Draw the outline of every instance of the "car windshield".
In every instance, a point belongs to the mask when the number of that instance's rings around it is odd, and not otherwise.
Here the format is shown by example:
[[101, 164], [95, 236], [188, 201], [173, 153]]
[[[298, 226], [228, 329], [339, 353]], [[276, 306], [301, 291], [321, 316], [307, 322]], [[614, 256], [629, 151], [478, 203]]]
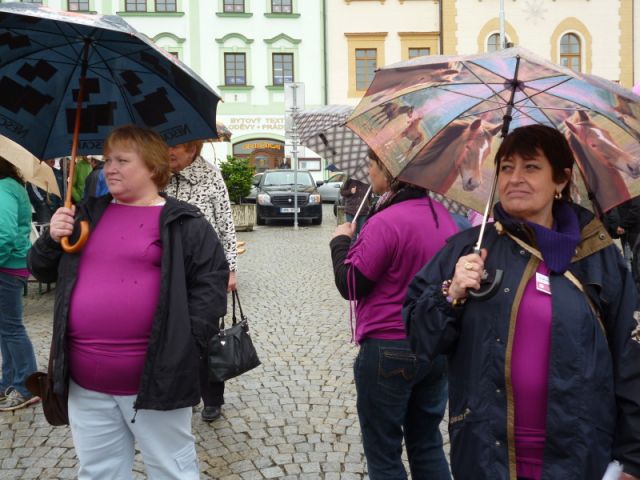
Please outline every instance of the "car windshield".
[[335, 182], [343, 182], [346, 175], [344, 174], [335, 174], [327, 180], [328, 183]]
[[[263, 186], [284, 185], [295, 185], [294, 171], [283, 171], [281, 172], [271, 172], [265, 173]], [[297, 184], [304, 186], [313, 186], [312, 179], [308, 172], [301, 172], [299, 171], [297, 175]]]

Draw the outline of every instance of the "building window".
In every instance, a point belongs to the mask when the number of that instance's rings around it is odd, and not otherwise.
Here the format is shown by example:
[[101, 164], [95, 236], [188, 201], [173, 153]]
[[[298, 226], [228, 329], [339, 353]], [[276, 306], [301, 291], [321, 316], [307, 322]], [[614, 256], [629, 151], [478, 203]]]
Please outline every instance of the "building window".
[[278, 53], [272, 55], [273, 65], [273, 85], [284, 85], [285, 82], [294, 82], [293, 61], [293, 54], [289, 53], [283, 54]]
[[415, 48], [409, 48], [409, 52], [408, 59], [424, 56], [430, 55], [431, 53], [431, 49], [427, 47], [419, 47]]
[[146, 0], [126, 0], [125, 7], [125, 11], [130, 12], [145, 12], [146, 10]]
[[292, 0], [271, 0], [272, 13], [292, 13]]
[[500, 50], [500, 35], [499, 33], [495, 33], [491, 35], [490, 35], [487, 41], [487, 52], [494, 52]]
[[224, 53], [225, 69], [225, 85], [231, 86], [236, 85], [246, 85], [246, 54], [242, 53]]
[[581, 71], [581, 45], [580, 40], [577, 35], [569, 33], [562, 36], [560, 43], [560, 64], [566, 67], [568, 67], [576, 71]]
[[156, 12], [176, 12], [177, 10], [177, 1], [175, 0], [156, 0], [155, 5]]
[[89, 0], [69, 0], [68, 3], [68, 10], [71, 11], [85, 11], [85, 12], [90, 10]]
[[366, 90], [373, 79], [375, 71], [377, 67], [377, 49], [356, 49], [355, 55], [356, 61], [356, 90]]
[[229, 13], [243, 13], [245, 10], [244, 0], [224, 0], [223, 11]]

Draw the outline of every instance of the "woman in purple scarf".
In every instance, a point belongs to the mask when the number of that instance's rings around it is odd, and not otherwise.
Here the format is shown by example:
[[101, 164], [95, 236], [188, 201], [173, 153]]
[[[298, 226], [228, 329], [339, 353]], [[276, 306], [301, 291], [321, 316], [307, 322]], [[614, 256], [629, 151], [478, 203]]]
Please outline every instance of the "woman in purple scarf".
[[[633, 280], [601, 222], [588, 211], [571, 203], [570, 195], [573, 154], [564, 136], [558, 130], [539, 125], [518, 128], [506, 137], [497, 153], [499, 202], [494, 209], [495, 223], [487, 229], [481, 255], [471, 253], [480, 227], [460, 233], [413, 280], [402, 312], [412, 346], [419, 357], [433, 358], [443, 353], [449, 356], [449, 404], [452, 471], [456, 478], [545, 480], [560, 479], [602, 480], [607, 470], [607, 479], [638, 479], [640, 475], [640, 335], [634, 312], [637, 302]], [[485, 271], [492, 273], [500, 268], [505, 274], [495, 296], [480, 301], [468, 296], [469, 289], [480, 289]]]

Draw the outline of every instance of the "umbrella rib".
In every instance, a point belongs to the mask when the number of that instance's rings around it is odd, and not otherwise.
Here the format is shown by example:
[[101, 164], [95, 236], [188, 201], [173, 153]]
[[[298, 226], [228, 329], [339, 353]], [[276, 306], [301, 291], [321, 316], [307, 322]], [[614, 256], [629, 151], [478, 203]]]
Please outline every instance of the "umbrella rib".
[[[193, 103], [185, 97], [179, 89], [165, 77], [159, 76], [166, 84], [170, 85], [174, 93], [180, 97], [189, 105], [193, 105]], [[140, 53], [149, 51], [153, 53], [160, 53], [155, 51], [152, 45], [147, 45], [132, 53]], [[188, 72], [178, 66], [181, 72], [193, 79], [193, 81], [204, 88], [206, 87]], [[207, 119], [200, 113], [199, 109], [194, 106], [193, 111], [202, 119], [204, 124], [208, 125]], [[128, 56], [131, 52], [125, 57], [129, 60], [143, 68], [140, 72], [145, 73], [151, 70], [144, 70], [144, 69], [137, 60], [134, 60]], [[117, 53], [118, 52], [102, 44], [100, 48]], [[211, 90], [216, 97], [220, 98], [212, 89]], [[213, 131], [216, 131], [214, 124]], [[142, 42], [142, 38], [138, 39]], [[119, 56], [124, 57], [124, 54]], [[132, 71], [132, 69], [127, 69]]]
[[[100, 75], [108, 81], [109, 81], [116, 86], [119, 91], [125, 107], [131, 117], [134, 118], [133, 111], [133, 107], [124, 93], [122, 85], [118, 82], [115, 74], [115, 70], [112, 69], [107, 62], [104, 62], [105, 67], [110, 74], [111, 75]], [[94, 53], [102, 59], [104, 58], [101, 52], [97, 48]]]
[[[545, 89], [544, 91], [537, 91], [536, 96], [543, 93], [558, 99], [566, 102], [568, 101], [583, 108], [583, 111], [596, 113], [607, 120], [615, 125], [633, 138], [637, 138], [635, 134], [630, 130], [628, 126], [619, 124], [618, 122], [602, 112], [591, 108], [575, 100], [573, 100], [563, 97], [557, 95]], [[568, 82], [574, 78], [570, 77], [564, 82]], [[529, 97], [527, 94], [527, 98], [530, 98], [533, 103], [533, 96]], [[539, 107], [542, 111], [546, 107]], [[580, 110], [578, 109], [565, 109], [568, 110]]]

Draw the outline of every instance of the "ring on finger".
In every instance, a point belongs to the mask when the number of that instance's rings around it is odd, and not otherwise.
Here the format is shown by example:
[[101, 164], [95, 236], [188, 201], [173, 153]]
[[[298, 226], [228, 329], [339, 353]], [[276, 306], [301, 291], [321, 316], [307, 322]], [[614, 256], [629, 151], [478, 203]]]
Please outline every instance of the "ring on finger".
[[464, 269], [467, 270], [473, 270], [473, 264], [470, 262], [466, 262], [464, 265]]

